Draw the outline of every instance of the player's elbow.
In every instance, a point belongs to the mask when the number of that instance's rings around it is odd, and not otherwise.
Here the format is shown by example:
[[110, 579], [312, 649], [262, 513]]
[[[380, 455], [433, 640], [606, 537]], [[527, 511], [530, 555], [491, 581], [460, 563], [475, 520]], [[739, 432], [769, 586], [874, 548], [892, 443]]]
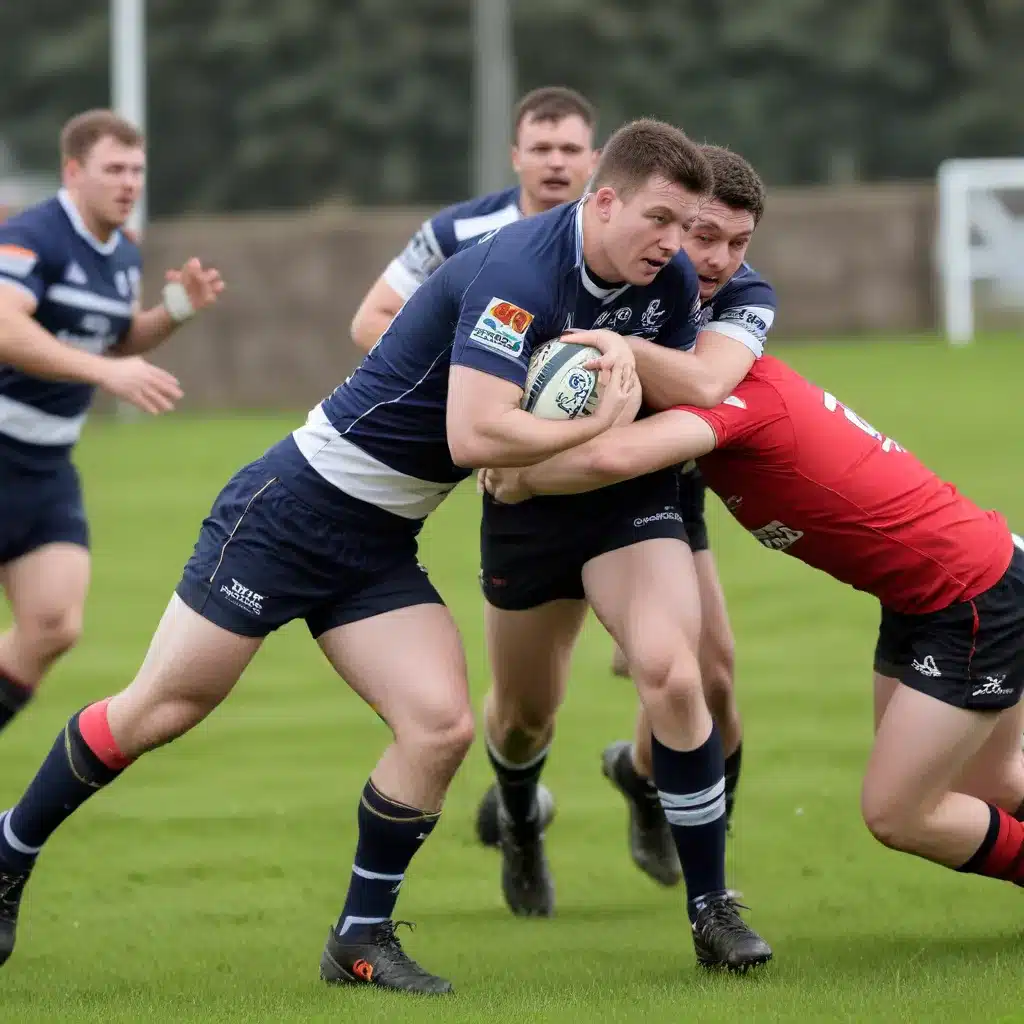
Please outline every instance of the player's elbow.
[[460, 468], [473, 469], [491, 465], [490, 456], [491, 447], [483, 436], [469, 424], [452, 423], [449, 419], [447, 434], [448, 446], [453, 463]]
[[696, 382], [694, 389], [695, 394], [692, 399], [686, 403], [701, 408], [713, 408], [725, 400], [731, 392], [732, 388], [730, 382], [708, 377]]
[[586, 457], [586, 469], [588, 476], [610, 482], [627, 479], [645, 472], [642, 466], [638, 467], [635, 455], [631, 455], [614, 437], [601, 437], [589, 445]]

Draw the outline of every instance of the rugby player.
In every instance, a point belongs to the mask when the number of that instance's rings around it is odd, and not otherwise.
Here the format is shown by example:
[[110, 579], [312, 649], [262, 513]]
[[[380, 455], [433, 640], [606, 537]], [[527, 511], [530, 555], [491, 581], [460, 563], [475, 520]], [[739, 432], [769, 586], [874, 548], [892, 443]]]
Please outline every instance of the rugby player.
[[13, 627], [0, 636], [0, 729], [26, 705], [49, 668], [79, 637], [90, 573], [89, 538], [79, 479], [70, 457], [97, 387], [153, 415], [170, 410], [182, 394], [175, 377], [140, 357], [165, 341], [193, 313], [215, 302], [223, 287], [219, 274], [193, 259], [168, 274], [163, 303], [143, 312], [139, 305], [141, 258], [138, 246], [121, 231], [142, 191], [145, 174], [144, 140], [137, 128], [108, 110], [90, 110], [72, 119], [62, 128], [61, 143], [63, 187], [57, 196], [0, 223], [0, 581], [13, 611]]
[[[716, 178], [712, 201], [702, 206], [682, 245], [695, 266], [700, 284], [701, 307], [697, 328], [741, 339], [748, 334], [756, 348], [762, 348], [774, 320], [776, 307], [775, 291], [745, 261], [749, 241], [764, 212], [765, 185], [747, 160], [725, 148], [707, 145], [702, 148]], [[680, 478], [681, 511], [697, 577], [701, 618], [698, 658], [702, 683], [710, 712], [720, 732], [725, 758], [725, 821], [730, 822], [740, 772], [742, 728], [733, 686], [734, 646], [724, 597], [709, 544], [704, 512], [704, 484], [692, 461], [683, 468]], [[629, 843], [631, 856], [638, 867], [662, 885], [677, 885], [683, 876], [674, 844], [651, 777], [651, 732], [641, 705], [637, 718], [635, 743], [619, 742], [607, 747], [601, 760], [604, 773], [626, 799], [629, 812]], [[499, 843], [497, 786], [492, 786], [481, 802], [477, 816], [477, 832], [482, 843], [495, 846]], [[538, 785], [537, 797], [544, 826], [554, 815], [553, 799], [544, 785]], [[629, 672], [617, 647], [615, 670], [621, 675]]]
[[22, 797], [0, 823], [0, 963], [12, 953], [21, 896], [41, 848], [60, 823], [149, 749], [170, 742], [196, 725], [228, 695], [269, 632], [301, 617], [338, 674], [387, 722], [394, 736], [363, 789], [357, 810], [358, 840], [345, 903], [320, 960], [323, 980], [434, 994], [451, 992], [451, 985], [406, 956], [391, 917], [406, 869], [437, 823], [445, 792], [472, 740], [473, 722], [461, 645], [455, 624], [416, 558], [416, 538], [426, 517], [475, 466], [529, 465], [594, 437], [637, 406], [632, 347], [614, 332], [598, 332], [603, 392], [593, 417], [548, 422], [519, 409], [531, 351], [575, 322], [591, 323], [608, 300], [629, 290], [640, 307], [663, 311], [656, 328], [676, 334], [690, 322], [688, 262], [676, 260], [684, 229], [711, 183], [710, 170], [698, 147], [669, 125], [641, 120], [624, 126], [610, 139], [587, 199], [513, 224], [448, 259], [414, 294], [357, 370], [309, 414], [306, 423], [233, 476], [216, 500], [136, 677], [122, 692], [73, 714]]
[[791, 555], [880, 600], [881, 619], [874, 661], [875, 739], [862, 787], [862, 814], [871, 833], [885, 845], [955, 869], [1024, 884], [1024, 764], [1020, 751], [1024, 722], [1020, 700], [1024, 682], [1024, 543], [997, 512], [982, 510], [830, 394], [771, 357], [763, 357], [723, 403], [711, 410], [685, 405], [618, 429], [535, 467], [486, 473], [485, 486], [503, 503], [539, 494], [580, 493], [695, 458], [707, 483], [734, 516], [762, 545]]
[[[502, 886], [507, 905], [516, 915], [551, 916], [555, 907], [554, 885], [544, 849], [547, 817], [538, 786], [568, 677], [571, 654], [589, 605], [629, 658], [640, 699], [652, 726], [653, 780], [666, 815], [687, 891], [687, 908], [699, 963], [742, 971], [769, 960], [771, 949], [741, 918], [725, 881], [725, 771], [722, 738], [702, 689], [699, 661], [700, 612], [698, 584], [681, 511], [678, 473], [666, 469], [585, 496], [542, 497], [512, 507], [485, 498], [482, 528], [482, 580], [492, 684], [485, 703], [485, 742], [499, 792], [498, 828]], [[605, 309], [572, 337], [583, 344], [609, 329], [629, 334], [647, 405], [658, 410], [686, 401], [708, 407], [719, 404], [761, 354], [771, 310], [744, 310], [739, 323], [702, 324], [699, 291], [694, 293], [689, 333], [675, 334], [659, 330], [666, 311], [626, 291], [609, 297]], [[659, 874], [667, 875], [676, 862], [665, 865], [664, 846], [655, 849]], [[694, 277], [693, 263], [681, 254]]]
[[464, 243], [526, 216], [544, 212], [566, 202], [579, 199], [598, 159], [594, 143], [596, 112], [591, 104], [579, 92], [560, 86], [547, 86], [529, 92], [517, 104], [513, 117], [512, 165], [520, 184], [451, 206], [425, 221], [400, 254], [389, 265], [365, 296], [351, 324], [353, 342], [367, 352], [383, 333], [403, 304], [433, 271]]

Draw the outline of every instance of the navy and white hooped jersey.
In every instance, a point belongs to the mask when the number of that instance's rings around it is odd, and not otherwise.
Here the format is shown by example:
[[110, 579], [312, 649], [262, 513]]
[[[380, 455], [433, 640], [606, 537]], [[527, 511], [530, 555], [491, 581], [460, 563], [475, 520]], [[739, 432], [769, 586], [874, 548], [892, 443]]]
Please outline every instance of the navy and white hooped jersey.
[[758, 358], [762, 355], [768, 334], [774, 322], [777, 306], [775, 290], [749, 264], [743, 263], [737, 273], [700, 309], [698, 330], [707, 329], [726, 335], [742, 343]]
[[524, 386], [531, 353], [542, 343], [575, 328], [606, 327], [622, 334], [641, 334], [669, 347], [687, 348], [693, 345], [699, 285], [690, 260], [680, 253], [645, 287], [599, 281], [585, 266], [582, 254], [582, 200], [512, 224], [453, 255], [417, 290], [354, 373], [310, 414], [305, 425], [272, 451], [272, 464], [284, 483], [307, 502], [328, 512], [347, 505], [345, 495], [409, 522], [421, 522], [470, 471], [454, 465], [447, 443], [446, 414], [450, 366], [464, 366]]
[[518, 186], [481, 196], [447, 207], [423, 223], [400, 254], [389, 264], [384, 273], [384, 279], [405, 302], [426, 279], [467, 241], [479, 238], [489, 232], [521, 219], [523, 215], [519, 205], [520, 190]]
[[[0, 223], [0, 283], [24, 291], [37, 302], [33, 316], [40, 326], [67, 344], [100, 354], [128, 333], [141, 280], [141, 255], [137, 246], [117, 231], [103, 244], [90, 233], [69, 196], [62, 190], [57, 196]], [[95, 389], [90, 384], [44, 380], [0, 363], [0, 457], [31, 464], [66, 455], [78, 439]]]

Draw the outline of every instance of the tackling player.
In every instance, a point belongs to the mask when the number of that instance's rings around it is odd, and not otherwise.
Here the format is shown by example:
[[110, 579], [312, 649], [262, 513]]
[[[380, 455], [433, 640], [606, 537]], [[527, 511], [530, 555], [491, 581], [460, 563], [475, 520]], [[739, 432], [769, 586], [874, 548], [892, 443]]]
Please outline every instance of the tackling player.
[[484, 484], [500, 501], [517, 501], [534, 494], [581, 493], [696, 457], [705, 479], [736, 519], [767, 547], [787, 553], [880, 600], [881, 613], [874, 678], [876, 736], [862, 788], [862, 814], [869, 829], [883, 844], [955, 869], [1024, 884], [1024, 763], [1020, 755], [1024, 680], [1024, 541], [1013, 536], [1001, 514], [980, 509], [831, 395], [771, 357], [763, 357], [725, 401], [715, 409], [681, 407], [611, 431], [596, 440], [530, 469], [488, 472]]
[[137, 245], [121, 232], [143, 188], [145, 169], [144, 139], [135, 127], [108, 110], [83, 112], [65, 125], [61, 137], [63, 187], [57, 196], [0, 223], [0, 582], [12, 607], [14, 626], [0, 637], [0, 729], [25, 706], [51, 665], [78, 640], [90, 573], [88, 530], [79, 481], [71, 458], [96, 387], [153, 415], [170, 410], [182, 394], [174, 376], [139, 357], [164, 342], [179, 324], [216, 300], [223, 287], [219, 274], [193, 259], [169, 274], [163, 303], [142, 313], [138, 305], [142, 259]]
[[574, 321], [592, 322], [608, 297], [630, 289], [640, 306], [664, 312], [657, 326], [670, 334], [685, 329], [692, 309], [680, 299], [692, 267], [673, 258], [712, 176], [699, 148], [671, 126], [643, 121], [624, 126], [609, 140], [588, 199], [510, 225], [447, 260], [415, 293], [358, 369], [310, 414], [305, 424], [234, 475], [215, 501], [137, 676], [123, 691], [72, 716], [25, 792], [0, 824], [0, 963], [13, 951], [20, 898], [43, 844], [67, 817], [144, 753], [189, 731], [226, 698], [267, 636], [289, 620], [302, 618], [337, 673], [388, 723], [394, 737], [363, 788], [357, 811], [358, 839], [345, 904], [327, 939], [320, 970], [324, 980], [433, 994], [451, 992], [451, 983], [424, 970], [403, 951], [391, 919], [406, 869], [437, 823], [445, 793], [472, 740], [473, 719], [460, 640], [452, 618], [416, 559], [417, 537], [426, 517], [460, 481], [481, 465], [527, 465], [590, 439], [619, 419], [635, 400], [632, 347], [619, 335], [599, 331], [603, 392], [593, 417], [547, 422], [519, 408], [533, 346], [559, 335]]
[[514, 112], [511, 163], [520, 182], [517, 186], [451, 206], [427, 220], [369, 290], [352, 321], [351, 332], [355, 345], [367, 352], [386, 329], [397, 312], [426, 278], [464, 243], [521, 218], [546, 211], [581, 196], [598, 157], [594, 145], [595, 108], [581, 94], [562, 86], [548, 86], [531, 91], [520, 100]]

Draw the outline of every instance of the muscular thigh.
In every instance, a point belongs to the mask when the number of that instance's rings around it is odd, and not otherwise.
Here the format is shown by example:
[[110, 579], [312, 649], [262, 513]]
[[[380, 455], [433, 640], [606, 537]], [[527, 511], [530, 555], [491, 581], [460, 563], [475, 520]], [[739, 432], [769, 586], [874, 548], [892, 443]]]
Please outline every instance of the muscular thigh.
[[318, 643], [335, 670], [378, 714], [398, 736], [408, 727], [442, 728], [465, 714], [469, 706], [466, 662], [460, 636], [449, 610], [443, 604], [428, 603], [398, 608], [331, 628], [318, 637]]
[[14, 560], [3, 567], [0, 579], [9, 602], [15, 622], [25, 627], [67, 624], [70, 619], [76, 625], [81, 622], [90, 579], [90, 556], [87, 548], [78, 544], [59, 542], [44, 545]]
[[673, 658], [681, 648], [696, 653], [702, 625], [696, 575], [692, 554], [684, 541], [670, 538], [657, 538], [604, 553], [588, 562], [584, 569], [584, 585], [588, 599], [598, 617], [622, 649], [631, 665], [638, 666], [641, 659]]
[[569, 675], [572, 652], [586, 614], [587, 606], [583, 600], [555, 600], [527, 610], [508, 610], [485, 603], [484, 610], [486, 638], [495, 695], [498, 700], [545, 712], [556, 708], [560, 704]]

